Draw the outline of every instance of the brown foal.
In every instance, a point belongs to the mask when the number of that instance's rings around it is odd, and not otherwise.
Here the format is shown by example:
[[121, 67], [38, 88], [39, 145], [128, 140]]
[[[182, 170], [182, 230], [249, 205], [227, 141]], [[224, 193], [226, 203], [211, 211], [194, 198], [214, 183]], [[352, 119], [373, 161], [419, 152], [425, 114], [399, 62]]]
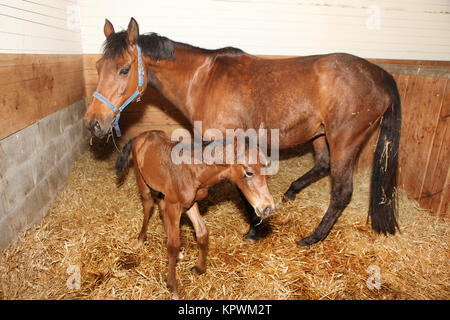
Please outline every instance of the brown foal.
[[267, 184], [267, 176], [260, 173], [265, 161], [261, 152], [259, 159], [255, 164], [251, 164], [245, 159], [244, 164], [210, 164], [202, 163], [198, 164], [174, 163], [171, 156], [172, 148], [178, 143], [170, 141], [163, 131], [148, 131], [130, 140], [124, 148], [116, 163], [116, 173], [120, 173], [126, 165], [131, 151], [133, 155], [133, 160], [140, 192], [143, 200], [144, 216], [142, 227], [138, 239], [138, 246], [142, 245], [146, 237], [146, 233], [151, 210], [155, 202], [158, 204], [168, 238], [167, 243], [169, 265], [167, 283], [172, 292], [174, 298], [178, 298], [176, 275], [176, 261], [180, 247], [179, 228], [181, 213], [186, 212], [194, 227], [199, 251], [197, 262], [193, 270], [199, 274], [206, 272], [206, 262], [208, 243], [208, 230], [200, 215], [197, 202], [207, 196], [209, 187], [227, 178], [235, 183], [253, 207], [262, 220], [273, 212], [275, 205]]

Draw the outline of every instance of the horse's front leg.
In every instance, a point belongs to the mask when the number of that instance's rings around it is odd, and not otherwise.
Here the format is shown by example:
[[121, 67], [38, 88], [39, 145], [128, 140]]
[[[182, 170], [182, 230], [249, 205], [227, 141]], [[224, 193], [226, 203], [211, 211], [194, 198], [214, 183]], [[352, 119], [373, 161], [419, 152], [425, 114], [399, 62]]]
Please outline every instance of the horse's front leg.
[[182, 211], [181, 205], [177, 204], [166, 203], [165, 213], [164, 218], [167, 230], [167, 235], [168, 265], [168, 269], [167, 286], [171, 291], [173, 295], [173, 299], [179, 299], [177, 291], [176, 269], [176, 265], [177, 259], [180, 249], [180, 239], [179, 232], [180, 218]]
[[261, 218], [257, 216], [257, 215], [254, 209], [242, 192], [238, 187], [238, 190], [244, 203], [246, 212], [248, 216], [249, 224], [249, 231], [245, 234], [244, 239], [254, 242], [256, 242], [259, 238], [257, 234], [257, 226], [261, 224], [262, 222]]

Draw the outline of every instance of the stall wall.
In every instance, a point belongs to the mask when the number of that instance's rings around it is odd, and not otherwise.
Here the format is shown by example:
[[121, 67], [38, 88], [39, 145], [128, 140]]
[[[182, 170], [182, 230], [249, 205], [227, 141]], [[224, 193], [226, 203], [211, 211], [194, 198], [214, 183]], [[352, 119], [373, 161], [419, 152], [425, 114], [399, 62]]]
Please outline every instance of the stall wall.
[[86, 147], [87, 136], [81, 120], [87, 105], [84, 90], [83, 63], [81, 33], [79, 22], [79, 7], [76, 1], [44, 0], [29, 1], [9, 0], [0, 2], [0, 111], [0, 248], [6, 247], [25, 229], [40, 219], [66, 181], [73, 161]]

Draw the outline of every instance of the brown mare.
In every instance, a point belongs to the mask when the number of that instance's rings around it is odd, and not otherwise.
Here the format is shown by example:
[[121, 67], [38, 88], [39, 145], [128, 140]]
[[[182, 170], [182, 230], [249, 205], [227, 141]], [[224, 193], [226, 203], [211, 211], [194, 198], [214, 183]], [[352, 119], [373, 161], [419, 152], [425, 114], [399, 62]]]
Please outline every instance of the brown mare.
[[[137, 87], [137, 43], [142, 48], [146, 82], [144, 86], [151, 85], [177, 107], [192, 124], [196, 120], [202, 121], [203, 131], [212, 128], [223, 130], [230, 128], [256, 128], [279, 129], [279, 148], [287, 148], [312, 140], [316, 165], [311, 170], [292, 183], [284, 196], [285, 200], [294, 199], [296, 194], [311, 183], [326, 174], [331, 174], [332, 187], [330, 203], [325, 215], [313, 234], [301, 240], [299, 244], [308, 245], [325, 239], [352, 196], [354, 163], [359, 151], [373, 130], [382, 124], [374, 157], [369, 212], [373, 228], [376, 232], [395, 234], [397, 224], [395, 214], [395, 193], [401, 121], [401, 108], [398, 90], [393, 77], [381, 68], [363, 59], [347, 54], [339, 53], [282, 59], [264, 59], [250, 55], [238, 49], [230, 48], [207, 50], [176, 42], [153, 33], [140, 35], [137, 22], [131, 18], [127, 31], [115, 33], [112, 25], [107, 19], [103, 30], [106, 37], [103, 57], [96, 63], [99, 76], [97, 91], [117, 105], [123, 103]], [[98, 99], [93, 99], [85, 115], [85, 122], [97, 137], [102, 137], [110, 131], [116, 114]], [[254, 236], [254, 227], [250, 226], [249, 236]]]
[[262, 219], [266, 218], [275, 208], [274, 202], [267, 185], [267, 176], [260, 174], [262, 167], [266, 164], [261, 155], [255, 165], [247, 162], [243, 164], [192, 164], [180, 163], [182, 164], [174, 164], [171, 158], [172, 147], [177, 144], [173, 142], [161, 131], [147, 131], [129, 141], [118, 158], [116, 164], [116, 171], [118, 175], [128, 163], [128, 159], [132, 148], [133, 160], [140, 192], [143, 200], [144, 214], [143, 224], [138, 239], [138, 246], [142, 245], [145, 238], [151, 210], [155, 202], [158, 204], [168, 238], [167, 243], [169, 265], [167, 283], [175, 298], [177, 298], [176, 262], [180, 247], [179, 227], [181, 214], [186, 211], [194, 227], [199, 251], [197, 262], [193, 270], [199, 274], [206, 272], [206, 260], [208, 244], [208, 231], [200, 215], [197, 202], [207, 196], [209, 187], [225, 179], [231, 180], [241, 191], [257, 213]]

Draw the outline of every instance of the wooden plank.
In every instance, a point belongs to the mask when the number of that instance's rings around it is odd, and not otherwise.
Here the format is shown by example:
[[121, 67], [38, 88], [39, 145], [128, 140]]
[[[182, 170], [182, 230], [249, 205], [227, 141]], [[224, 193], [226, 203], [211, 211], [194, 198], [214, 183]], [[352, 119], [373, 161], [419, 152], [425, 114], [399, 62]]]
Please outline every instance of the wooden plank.
[[416, 177], [417, 168], [410, 159], [417, 157], [417, 142], [414, 138], [414, 132], [416, 127], [418, 126], [417, 115], [414, 109], [417, 107], [417, 101], [419, 101], [423, 91], [424, 78], [418, 77], [410, 76], [408, 82], [405, 92], [405, 98], [402, 105], [404, 111], [402, 115], [402, 132], [400, 142], [402, 150], [406, 157], [400, 157], [399, 162], [400, 169], [399, 180], [399, 186], [401, 186], [410, 193], [410, 196], [414, 196], [414, 190], [419, 190], [421, 181], [420, 177]]
[[442, 196], [441, 197], [440, 203], [436, 212], [440, 215], [439, 216], [450, 218], [450, 186], [450, 167], [449, 167], [447, 172], [447, 176], [445, 182]]
[[22, 55], [25, 56], [34, 56], [28, 58], [27, 61], [22, 61], [16, 64], [4, 65], [0, 65], [0, 86], [29, 80], [36, 79], [42, 76], [42, 74], [47, 74], [58, 75], [66, 73], [72, 73], [78, 71], [83, 71], [83, 66], [79, 55], [71, 55], [70, 59], [52, 59], [48, 57], [44, 58], [35, 57], [39, 55]]
[[442, 105], [442, 99], [445, 88], [446, 80], [444, 79], [431, 79], [427, 78], [425, 81], [424, 92], [420, 106], [418, 107], [418, 111], [422, 116], [421, 126], [416, 128], [416, 137], [420, 140], [419, 149], [421, 153], [419, 157], [416, 161], [417, 167], [423, 170], [423, 175], [419, 192], [417, 196], [420, 198], [425, 189], [427, 194], [429, 193], [427, 184], [425, 186], [426, 179], [426, 175], [433, 151], [433, 141], [436, 135], [437, 126], [439, 121], [440, 113]]
[[[11, 55], [0, 55], [0, 60], [7, 63], [0, 68], [0, 78], [2, 78], [0, 86], [0, 107], [2, 111], [0, 115], [0, 139], [5, 137], [33, 123], [50, 114], [84, 98], [84, 86], [82, 64], [82, 55], [72, 55], [68, 56], [60, 55]], [[29, 74], [15, 75], [15, 69], [18, 73], [28, 70]], [[5, 82], [5, 78], [11, 80]]]
[[445, 198], [446, 193], [445, 190], [449, 187], [446, 182], [450, 168], [450, 130], [449, 126], [450, 112], [450, 88], [447, 80], [445, 85], [440, 94], [441, 98], [441, 108], [439, 114], [439, 118], [434, 135], [433, 143], [430, 155], [430, 161], [427, 167], [427, 175], [419, 202], [423, 207], [432, 209], [432, 211], [438, 214], [442, 214], [445, 212], [439, 209], [447, 206], [446, 205], [450, 198]]

